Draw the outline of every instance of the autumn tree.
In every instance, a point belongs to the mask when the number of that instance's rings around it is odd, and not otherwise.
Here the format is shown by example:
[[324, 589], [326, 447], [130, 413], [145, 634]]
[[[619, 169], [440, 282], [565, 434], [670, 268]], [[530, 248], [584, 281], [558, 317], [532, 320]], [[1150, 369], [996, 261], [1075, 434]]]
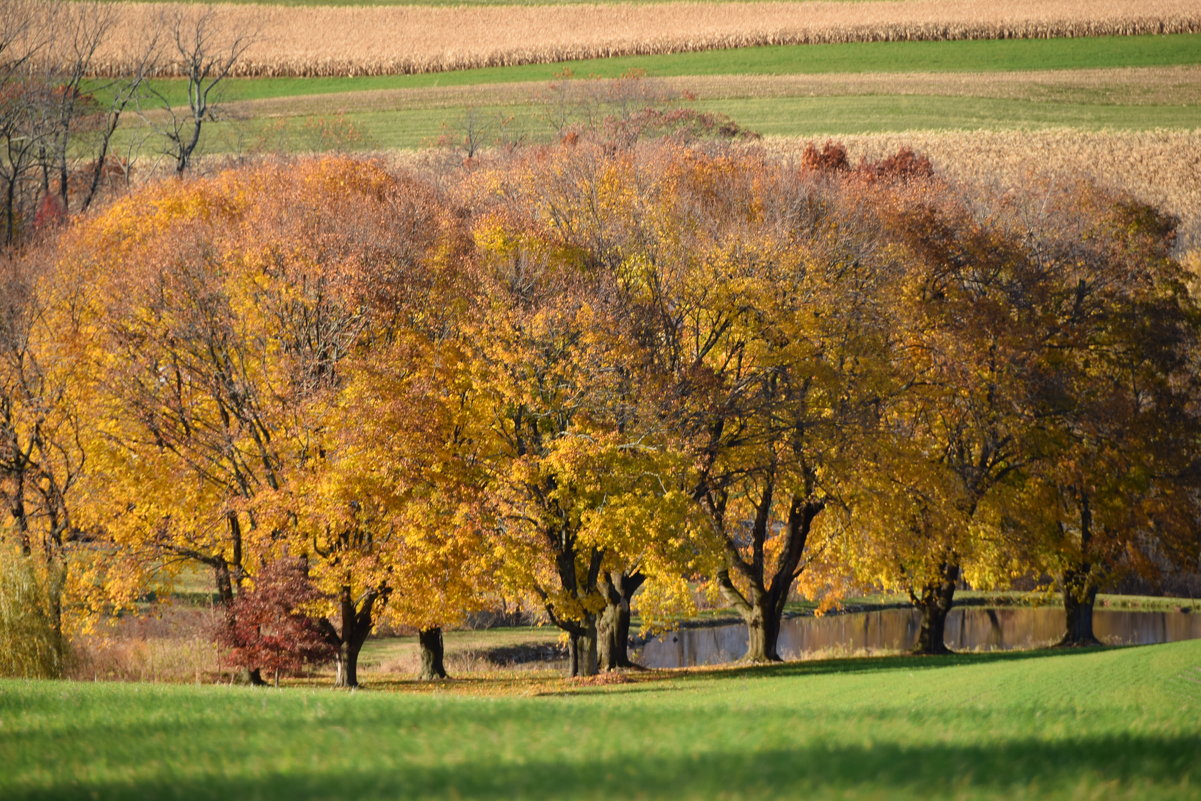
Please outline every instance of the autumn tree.
[[485, 394], [494, 450], [487, 454], [492, 473], [489, 487], [498, 510], [498, 523], [505, 550], [505, 571], [513, 584], [536, 595], [551, 621], [570, 637], [571, 676], [597, 673], [597, 615], [606, 604], [598, 586], [606, 555], [604, 545], [586, 535], [585, 518], [603, 496], [604, 459], [618, 444], [606, 413], [614, 374], [614, 358], [601, 328], [619, 322], [608, 315], [596, 320], [595, 286], [572, 265], [541, 257], [537, 244], [516, 236], [505, 242], [488, 243], [496, 272], [488, 289], [492, 307], [477, 336], [476, 379]]
[[252, 587], [241, 592], [232, 605], [228, 619], [218, 630], [218, 643], [228, 650], [227, 663], [249, 671], [270, 672], [277, 687], [280, 675], [293, 673], [308, 665], [328, 662], [334, 657], [334, 649], [307, 608], [321, 604], [321, 596], [308, 577], [306, 567], [301, 560], [284, 558], [269, 563], [260, 570]]
[[[878, 206], [887, 237], [896, 243], [897, 322], [891, 369], [905, 390], [880, 410], [889, 453], [876, 460], [883, 472], [874, 508], [860, 514], [876, 528], [877, 548], [868, 537], [859, 556], [892, 586], [904, 587], [923, 617], [915, 650], [920, 653], [945, 653], [945, 624], [957, 586], [967, 569], [979, 584], [1002, 583], [1020, 569], [998, 544], [990, 522], [1022, 513], [1007, 506], [1031, 465], [1039, 459], [1037, 410], [1030, 404], [1035, 373], [1046, 353], [1047, 328], [1042, 303], [1047, 281], [1022, 241], [976, 213], [950, 185], [937, 181], [907, 184], [905, 192]], [[875, 559], [881, 555], [894, 562], [890, 567]]]
[[657, 570], [646, 549], [681, 506], [678, 463], [664, 447], [662, 427], [641, 413], [640, 394], [650, 390], [639, 367], [643, 349], [634, 333], [641, 311], [628, 295], [620, 251], [613, 247], [636, 195], [625, 182], [632, 164], [588, 143], [537, 150], [517, 161], [477, 175], [475, 239], [480, 250], [483, 297], [473, 363], [489, 416], [492, 446], [489, 490], [498, 508], [498, 524], [506, 558], [506, 580], [515, 591], [531, 593], [569, 639], [573, 676], [598, 670], [598, 628], [604, 629], [604, 666], [616, 667], [628, 662], [623, 632], [628, 630], [628, 608], [639, 574]]
[[[495, 589], [492, 545], [488, 533], [491, 509], [482, 496], [481, 433], [477, 391], [467, 378], [464, 334], [474, 290], [465, 282], [468, 244], [457, 217], [429, 187], [409, 181], [385, 220], [395, 244], [387, 260], [379, 262], [366, 296], [369, 321], [362, 348], [351, 357], [337, 402], [340, 424], [327, 430], [323, 458], [310, 463], [297, 482], [302, 498], [320, 498], [327, 533], [313, 535], [313, 543], [330, 549], [329, 531], [372, 528], [389, 598], [376, 617], [389, 625], [418, 629], [422, 655], [421, 679], [447, 678], [442, 651], [442, 627], [461, 622], [466, 614], [482, 607]], [[331, 572], [337, 559], [329, 550], [314, 570]]]
[[1171, 257], [1176, 221], [1143, 203], [1083, 184], [1041, 186], [1030, 204], [1012, 210], [1011, 226], [1021, 226], [1033, 242], [1032, 253], [1051, 281], [1048, 304], [1050, 356], [1039, 379], [1036, 403], [1046, 424], [1045, 453], [1031, 483], [1033, 560], [1058, 578], [1064, 598], [1066, 629], [1062, 646], [1097, 645], [1091, 614], [1098, 590], [1130, 571], [1152, 576], [1166, 566], [1196, 563], [1196, 555], [1197, 373], [1192, 354], [1197, 354], [1200, 318], [1179, 266]]
[[342, 435], [362, 423], [343, 414], [367, 411], [346, 400], [352, 364], [388, 344], [391, 331], [437, 302], [422, 294], [433, 256], [442, 252], [438, 209], [417, 181], [392, 176], [376, 166], [344, 159], [323, 159], [226, 172], [210, 180], [153, 186], [74, 231], [72, 262], [97, 290], [87, 310], [101, 425], [91, 449], [110, 488], [94, 510], [93, 520], [127, 546], [210, 566], [222, 602], [231, 605], [241, 584], [276, 557], [307, 558], [311, 578], [327, 599], [325, 632], [338, 649], [338, 684], [355, 686], [358, 653], [391, 591], [398, 541], [392, 524], [376, 515], [375, 498], [359, 492], [351, 448]]
[[[59, 341], [49, 322], [51, 290], [44, 282], [42, 252], [0, 256], [0, 495], [5, 513], [0, 535], [6, 581], [17, 581], [9, 589], [25, 586], [24, 600], [6, 598], [7, 618], [19, 619], [22, 614], [35, 615], [44, 622], [44, 639], [52, 645], [49, 658], [36, 661], [53, 674], [61, 674], [65, 657], [64, 614], [64, 587], [69, 566], [67, 552], [73, 532], [69, 497], [84, 465], [83, 453], [78, 444], [79, 411], [70, 384], [71, 375]], [[9, 631], [9, 635], [38, 639], [37, 631]], [[4, 647], [23, 652], [26, 642], [11, 642]]]
[[[0, 553], [7, 589], [17, 593], [6, 598], [6, 620], [40, 620], [38, 626], [18, 626], [9, 632], [22, 638], [36, 635], [50, 647], [38, 662], [46, 672], [62, 672], [67, 638], [103, 613], [128, 605], [140, 590], [141, 568], [101, 544], [80, 524], [83, 484], [89, 466], [84, 444], [91, 421], [82, 362], [75, 338], [78, 330], [74, 313], [87, 289], [77, 278], [57, 271], [55, 250], [45, 246], [0, 254], [0, 509]], [[14, 654], [21, 652], [25, 643], [17, 641], [4, 645]]]
[[748, 661], [778, 661], [777, 639], [785, 604], [823, 536], [819, 520], [828, 506], [842, 504], [843, 486], [853, 478], [855, 443], [871, 426], [866, 411], [878, 394], [887, 316], [881, 313], [880, 277], [868, 259], [875, 245], [870, 230], [862, 230], [824, 182], [800, 176], [752, 151], [707, 153], [680, 151], [674, 161], [639, 166], [662, 182], [652, 191], [637, 262], [651, 325], [655, 370], [668, 387], [656, 402], [677, 446], [689, 456], [689, 495], [706, 523], [704, 540], [714, 584], [748, 625]]

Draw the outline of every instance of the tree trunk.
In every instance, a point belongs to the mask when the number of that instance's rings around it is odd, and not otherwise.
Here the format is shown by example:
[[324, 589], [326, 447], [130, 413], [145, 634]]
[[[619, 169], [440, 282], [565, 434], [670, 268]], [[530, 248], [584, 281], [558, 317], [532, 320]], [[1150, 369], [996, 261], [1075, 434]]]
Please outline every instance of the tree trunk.
[[[801, 561], [813, 521], [824, 509], [826, 502], [797, 494], [791, 498], [783, 547], [776, 559], [774, 567], [769, 566], [764, 547], [768, 528], [771, 491], [770, 485], [765, 492], [754, 527], [755, 546], [752, 561], [746, 562], [731, 542], [727, 543], [728, 568], [717, 573], [718, 584], [724, 596], [745, 621], [748, 632], [748, 648], [741, 660], [752, 664], [784, 661], [778, 652], [778, 643], [784, 611], [794, 582], [803, 568]], [[730, 574], [730, 569], [738, 571], [749, 586], [745, 593], [738, 589]]]
[[923, 614], [917, 642], [913, 650], [914, 654], [924, 655], [951, 654], [945, 643], [945, 629], [947, 616], [953, 605], [953, 598], [960, 571], [958, 562], [948, 561], [940, 566], [940, 580], [921, 587], [920, 594], [910, 593], [912, 602]]
[[[728, 569], [717, 572], [718, 584], [723, 594], [746, 624], [748, 641], [746, 651], [739, 661], [754, 664], [760, 664], [783, 661], [776, 650], [784, 604], [771, 590], [766, 590], [756, 581], [745, 594], [735, 586]], [[785, 589], [784, 598], [788, 595]]]
[[602, 590], [606, 600], [606, 606], [598, 624], [598, 649], [600, 669], [608, 671], [638, 666], [629, 659], [630, 605], [632, 596], [645, 581], [645, 577], [636, 571], [630, 574], [616, 571], [602, 578]]
[[597, 622], [595, 613], [587, 611], [594, 599], [601, 594], [600, 579], [604, 554], [602, 550], [594, 547], [588, 550], [585, 570], [578, 570], [575, 531], [566, 526], [548, 531], [548, 538], [559, 549], [555, 555], [558, 581], [563, 591], [578, 600], [582, 609], [568, 617], [560, 616], [546, 593], [540, 590], [548, 616], [553, 624], [568, 634], [570, 663], [568, 676], [572, 677], [596, 675], [598, 671], [597, 652]]
[[376, 601], [386, 596], [389, 590], [382, 585], [366, 591], [357, 601], [352, 597], [350, 586], [344, 586], [340, 593], [340, 630], [326, 618], [318, 622], [328, 642], [336, 647], [335, 664], [336, 670], [334, 686], [338, 688], [354, 688], [359, 686], [357, 675], [357, 662], [361, 649], [373, 627], [373, 607]]
[[1102, 644], [1095, 636], [1093, 625], [1093, 611], [1098, 588], [1095, 583], [1089, 579], [1089, 568], [1085, 565], [1083, 570], [1070, 570], [1065, 572], [1063, 579], [1063, 591], [1066, 627], [1064, 637], [1057, 643], [1057, 647], [1080, 647], [1097, 646]]
[[582, 626], [573, 627], [569, 632], [569, 652], [570, 660], [569, 675], [573, 677], [592, 676], [598, 673], [597, 641], [598, 639], [595, 618], [590, 615]]
[[420, 648], [421, 662], [420, 672], [418, 676], [418, 681], [430, 681], [449, 678], [444, 666], [444, 649], [443, 632], [439, 626], [426, 629], [421, 629], [418, 634], [418, 640]]
[[235, 596], [233, 586], [233, 582], [228, 563], [218, 557], [211, 562], [214, 572], [216, 590], [219, 602], [228, 610], [232, 607]]
[[619, 622], [620, 606], [608, 602], [598, 621], [598, 661], [599, 669], [605, 671], [619, 670], [618, 657], [619, 644], [617, 632]]
[[353, 648], [351, 642], [345, 640], [339, 644], [335, 662], [336, 670], [334, 685], [337, 688], [354, 688], [359, 686], [357, 675], [357, 665], [358, 649]]
[[1090, 558], [1092, 543], [1092, 521], [1090, 497], [1087, 492], [1079, 492], [1080, 529], [1080, 560], [1064, 572], [1062, 579], [1066, 622], [1066, 630], [1064, 636], [1057, 645], [1061, 647], [1083, 647], [1101, 645], [1095, 636], [1093, 628], [1093, 610], [1098, 588]]
[[336, 672], [334, 686], [338, 688], [355, 688], [359, 686], [357, 675], [357, 662], [362, 647], [370, 630], [370, 625], [355, 632], [338, 644], [338, 650], [335, 659]]
[[777, 648], [781, 620], [779, 615], [774, 614], [765, 596], [760, 602], [753, 605], [749, 615], [744, 615], [748, 633], [748, 642], [747, 651], [741, 660], [754, 664], [760, 664], [783, 661], [778, 653]]
[[5, 196], [6, 200], [5, 205], [5, 236], [4, 243], [6, 246], [14, 244], [16, 237], [16, 184], [17, 178], [15, 170], [13, 176], [7, 183]]

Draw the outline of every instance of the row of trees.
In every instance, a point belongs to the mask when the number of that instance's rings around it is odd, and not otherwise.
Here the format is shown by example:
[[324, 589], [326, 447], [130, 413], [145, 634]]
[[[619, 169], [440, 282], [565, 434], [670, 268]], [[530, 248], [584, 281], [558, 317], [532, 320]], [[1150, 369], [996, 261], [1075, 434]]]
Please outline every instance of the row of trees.
[[651, 622], [687, 611], [699, 584], [710, 588], [746, 620], [750, 661], [776, 660], [780, 616], [795, 591], [833, 599], [852, 586], [907, 591], [924, 616], [918, 650], [938, 653], [957, 586], [1002, 587], [1019, 577], [1057, 578], [1067, 605], [1067, 644], [1092, 643], [1091, 608], [1098, 589], [1124, 571], [1198, 566], [1198, 308], [1171, 252], [1174, 221], [1144, 205], [1086, 184], [1032, 184], [1022, 195], [965, 195], [911, 152], [852, 168], [839, 146], [808, 150], [802, 164], [776, 162], [755, 148], [573, 137], [556, 145], [521, 150], [436, 181], [341, 157], [278, 163], [150, 186], [5, 261], [0, 332], [0, 489], [8, 512], [4, 545], [60, 588], [59, 627], [129, 602], [147, 587], [147, 570], [204, 564], [232, 618], [228, 641], [256, 667], [276, 667], [250, 637], [272, 600], [240, 605], [263, 575], [308, 587], [274, 634], [331, 649], [340, 686], [355, 686], [358, 649], [380, 621], [419, 629], [429, 676], [441, 674], [441, 628], [505, 600], [535, 604], [569, 638], [572, 675], [625, 665], [631, 602]]

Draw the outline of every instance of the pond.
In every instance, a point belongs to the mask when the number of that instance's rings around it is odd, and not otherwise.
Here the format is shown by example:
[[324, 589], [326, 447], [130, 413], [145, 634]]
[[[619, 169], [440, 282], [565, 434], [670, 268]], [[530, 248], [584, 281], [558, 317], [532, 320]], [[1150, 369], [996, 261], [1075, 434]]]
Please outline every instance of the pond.
[[[781, 657], [788, 660], [878, 652], [897, 652], [912, 649], [920, 627], [920, 612], [912, 609], [889, 609], [876, 611], [812, 617], [793, 617], [783, 621], [778, 648]], [[1029, 649], [1052, 644], [1063, 635], [1064, 615], [1062, 608], [1048, 606], [989, 609], [974, 607], [954, 608], [948, 616], [945, 643], [954, 651]], [[653, 669], [719, 664], [737, 660], [746, 652], [746, 628], [741, 623], [678, 629], [651, 640], [633, 651], [634, 661]], [[1108, 644], [1148, 644], [1201, 638], [1201, 614], [1181, 612], [1128, 612], [1097, 609], [1094, 614], [1094, 630], [1099, 639]]]

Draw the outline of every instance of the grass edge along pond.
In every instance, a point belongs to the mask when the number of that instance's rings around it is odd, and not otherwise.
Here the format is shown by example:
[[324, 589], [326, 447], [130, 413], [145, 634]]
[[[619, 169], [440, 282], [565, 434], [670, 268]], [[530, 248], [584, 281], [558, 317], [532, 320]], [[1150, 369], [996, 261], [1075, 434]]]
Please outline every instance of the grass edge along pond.
[[1192, 799], [1201, 780], [1201, 640], [1119, 649], [960, 655], [943, 659], [902, 657], [791, 663], [774, 667], [642, 674], [629, 683], [601, 686], [559, 680], [512, 687], [509, 695], [414, 694], [25, 681], [0, 681], [0, 795], [11, 801], [70, 797], [214, 799], [419, 798], [605, 798], [1008, 799], [1027, 798]]

